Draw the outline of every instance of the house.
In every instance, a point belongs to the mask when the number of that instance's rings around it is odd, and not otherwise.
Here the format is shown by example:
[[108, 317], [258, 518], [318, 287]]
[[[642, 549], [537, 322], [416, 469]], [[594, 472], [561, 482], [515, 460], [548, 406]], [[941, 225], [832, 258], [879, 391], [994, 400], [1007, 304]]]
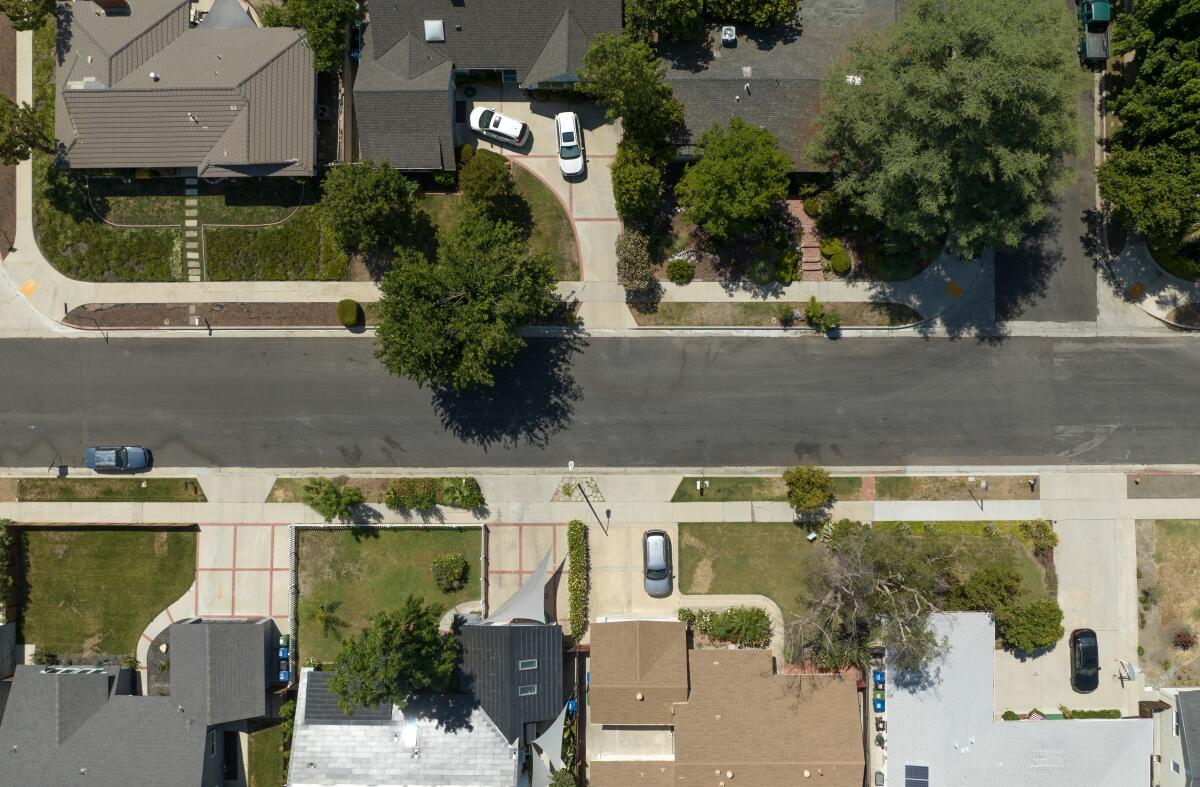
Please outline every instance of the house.
[[780, 675], [775, 672], [771, 652], [759, 649], [688, 649], [686, 629], [682, 622], [637, 621], [599, 622], [592, 627], [589, 703], [589, 783], [594, 787], [691, 785], [706, 787], [733, 784], [784, 787], [807, 782], [835, 787], [860, 787], [865, 768], [862, 702], [855, 680], [837, 675]]
[[214, 177], [274, 175], [300, 176], [313, 174], [316, 153], [315, 114], [316, 79], [310, 51], [301, 32], [288, 28], [259, 28], [237, 0], [217, 0], [201, 22], [193, 24], [194, 10], [189, 0], [76, 0], [60, 4], [59, 58], [56, 67], [55, 133], [66, 165], [74, 169], [154, 168], [180, 175]]
[[599, 33], [620, 33], [622, 26], [621, 0], [488, 0], [484, 2], [447, 2], [443, 0], [373, 0], [353, 89], [354, 116], [361, 159], [384, 161], [401, 170], [430, 171], [455, 170], [456, 112], [456, 79], [479, 73], [501, 77], [505, 85], [528, 90], [564, 88], [577, 80], [577, 73], [592, 39]]
[[170, 696], [135, 696], [132, 671], [116, 666], [92, 667], [18, 665], [0, 723], [0, 748], [4, 753], [0, 783], [15, 785], [84, 785], [91, 787], [205, 787], [239, 775], [240, 752], [238, 737], [247, 720], [267, 715], [272, 662], [269, 656], [279, 634], [270, 619], [216, 622], [192, 619], [169, 626]]
[[936, 636], [948, 643], [949, 651], [933, 668], [919, 674], [887, 671], [885, 692], [887, 783], [912, 787], [943, 784], [968, 784], [986, 787], [1018, 784], [1027, 787], [1136, 787], [1150, 784], [1153, 724], [1150, 719], [1100, 719], [1005, 721], [996, 718], [994, 690], [995, 654], [995, 628], [987, 613], [956, 613], [935, 616], [932, 623]]
[[355, 708], [349, 716], [342, 712], [327, 684], [332, 673], [302, 671], [290, 762], [289, 787], [350, 787], [385, 784], [427, 787], [466, 785], [473, 787], [516, 787], [532, 743], [540, 747], [531, 766], [534, 786], [549, 784], [550, 767], [541, 760], [543, 752], [555, 770], [562, 767], [561, 752], [566, 699], [563, 684], [563, 639], [560, 625], [546, 622], [545, 599], [550, 552], [514, 594], [489, 617], [469, 616], [457, 628], [463, 649], [458, 692], [414, 695], [403, 709], [392, 705]]
[[791, 157], [796, 172], [812, 172], [821, 169], [807, 158], [806, 149], [816, 139], [818, 118], [822, 109], [822, 83], [832, 66], [847, 57], [850, 44], [865, 34], [885, 28], [896, 20], [905, 0], [804, 0], [796, 22], [767, 29], [735, 29], [735, 42], [723, 42], [720, 28], [714, 29], [705, 41], [666, 44], [659, 51], [669, 68], [665, 77], [682, 104], [689, 143], [680, 150], [685, 156], [694, 153], [694, 141], [710, 126], [727, 124], [733, 116], [769, 130], [778, 138], [781, 150]]
[[1200, 689], [1163, 688], [1158, 690], [1155, 700], [1141, 703], [1144, 715], [1149, 711], [1155, 720], [1154, 735], [1154, 769], [1152, 780], [1153, 787], [1200, 787]]

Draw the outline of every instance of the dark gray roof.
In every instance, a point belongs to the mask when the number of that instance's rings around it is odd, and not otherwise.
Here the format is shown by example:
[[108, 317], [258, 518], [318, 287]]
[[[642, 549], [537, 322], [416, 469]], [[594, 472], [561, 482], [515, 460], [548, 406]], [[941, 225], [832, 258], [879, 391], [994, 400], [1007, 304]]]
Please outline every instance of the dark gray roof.
[[[385, 161], [400, 169], [425, 170], [454, 169], [453, 105], [450, 92], [452, 71], [470, 69], [514, 70], [521, 84], [572, 81], [593, 38], [600, 33], [621, 31], [621, 0], [543, 0], [532, 5], [524, 0], [494, 0], [447, 3], [443, 0], [373, 0], [364, 35], [364, 46], [353, 89], [356, 124], [362, 158]], [[442, 21], [445, 41], [426, 42], [425, 21]]]
[[186, 707], [190, 704], [203, 707], [202, 718], [211, 725], [266, 715], [267, 675], [273, 663], [266, 657], [274, 642], [274, 628], [267, 619], [254, 622], [238, 621], [194, 621], [173, 623], [169, 628], [171, 665], [171, 697]]
[[306, 701], [303, 716], [303, 723], [325, 725], [386, 725], [392, 720], [392, 703], [379, 704], [372, 706], [356, 705], [350, 715], [344, 714], [338, 703], [338, 697], [328, 688], [328, 682], [334, 673], [313, 671], [308, 673], [306, 683]]
[[[462, 675], [462, 690], [472, 695], [510, 742], [523, 738], [524, 724], [552, 721], [560, 711], [565, 701], [562, 678], [562, 631], [559, 625], [521, 624], [489, 625], [485, 623], [463, 625], [461, 629], [463, 648]], [[518, 662], [524, 659], [537, 659], [537, 668], [530, 670], [518, 670]], [[520, 696], [520, 686], [536, 686], [536, 695]]]
[[[905, 0], [804, 0], [795, 24], [763, 30], [739, 29], [736, 47], [721, 47], [717, 29], [706, 42], [674, 44], [662, 48], [661, 54], [670, 67], [666, 76], [684, 107], [686, 127], [693, 143], [710, 125], [725, 124], [735, 116], [774, 132], [782, 150], [790, 156], [799, 172], [816, 169], [804, 153], [816, 136], [816, 122], [821, 110], [821, 84], [833, 66], [847, 56], [849, 45], [858, 38], [894, 23]], [[690, 144], [682, 152], [691, 153]]]
[[1182, 727], [1182, 742], [1185, 770], [1188, 776], [1188, 787], [1200, 787], [1200, 690], [1178, 691], [1177, 701]]
[[254, 22], [238, 0], [215, 0], [199, 26], [202, 29], [247, 28], [257, 27]]
[[69, 166], [83, 168], [179, 167], [196, 169], [199, 175], [312, 174], [315, 156], [315, 79], [310, 52], [301, 32], [286, 28], [257, 29], [236, 0], [221, 0], [213, 9], [212, 23], [193, 29], [188, 26], [188, 3], [177, 0], [134, 0], [128, 14], [105, 16], [91, 0], [60, 4], [69, 26], [57, 66], [56, 135], [65, 146]]

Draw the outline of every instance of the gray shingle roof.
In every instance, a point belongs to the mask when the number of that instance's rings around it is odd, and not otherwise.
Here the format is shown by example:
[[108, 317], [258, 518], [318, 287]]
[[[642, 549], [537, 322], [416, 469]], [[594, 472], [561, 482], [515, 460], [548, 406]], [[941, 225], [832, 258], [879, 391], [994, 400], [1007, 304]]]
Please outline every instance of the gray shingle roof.
[[[61, 6], [70, 19], [68, 41], [57, 75], [56, 134], [66, 147], [69, 166], [80, 168], [194, 167], [200, 175], [272, 174], [285, 175], [312, 174], [315, 156], [315, 81], [310, 52], [300, 31], [284, 28], [212, 26], [188, 28], [188, 4], [167, 0], [135, 0], [126, 16], [96, 15], [91, 0], [79, 0]], [[228, 25], [241, 6], [230, 0], [238, 8], [218, 13], [217, 23]]]
[[821, 110], [821, 84], [832, 66], [847, 56], [849, 45], [859, 37], [881, 29], [894, 22], [905, 0], [804, 0], [796, 25], [763, 30], [738, 30], [740, 37], [735, 47], [722, 47], [715, 29], [707, 42], [675, 44], [663, 47], [661, 54], [670, 67], [666, 76], [685, 109], [685, 121], [692, 143], [711, 125], [726, 124], [734, 115], [772, 131], [779, 140], [781, 149], [790, 156], [799, 172], [817, 169], [804, 153], [817, 134], [816, 122]]
[[1188, 775], [1188, 787], [1200, 787], [1200, 690], [1179, 691], [1176, 698], [1182, 729], [1182, 742], [1185, 770]]
[[215, 0], [199, 26], [202, 29], [239, 28], [253, 28], [257, 26], [238, 0]]
[[171, 662], [171, 696], [186, 707], [190, 703], [205, 708], [203, 719], [210, 725], [266, 715], [267, 672], [271, 664], [267, 657], [273, 630], [266, 620], [257, 622], [218, 621], [214, 622], [177, 622], [169, 627]]

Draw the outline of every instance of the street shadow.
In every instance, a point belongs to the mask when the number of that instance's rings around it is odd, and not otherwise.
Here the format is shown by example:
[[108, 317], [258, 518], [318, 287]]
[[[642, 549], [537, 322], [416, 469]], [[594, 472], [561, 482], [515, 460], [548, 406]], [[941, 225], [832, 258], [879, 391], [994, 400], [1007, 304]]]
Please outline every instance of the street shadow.
[[434, 391], [432, 403], [444, 427], [459, 439], [483, 447], [528, 445], [542, 447], [547, 445], [551, 437], [570, 423], [575, 404], [582, 396], [582, 390], [570, 372], [574, 357], [586, 347], [586, 341], [578, 328], [566, 327], [561, 337], [529, 339], [527, 345], [510, 367], [496, 371], [494, 386], [461, 392], [443, 388]]

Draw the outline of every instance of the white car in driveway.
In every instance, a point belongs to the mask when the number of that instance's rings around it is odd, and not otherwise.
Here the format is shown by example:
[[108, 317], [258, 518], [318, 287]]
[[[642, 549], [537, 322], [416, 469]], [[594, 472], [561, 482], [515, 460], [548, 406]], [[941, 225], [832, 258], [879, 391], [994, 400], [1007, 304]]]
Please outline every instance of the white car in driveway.
[[558, 158], [560, 169], [564, 176], [574, 176], [579, 174], [583, 171], [585, 162], [582, 134], [578, 117], [574, 112], [563, 112], [555, 115], [556, 136], [558, 147]]
[[488, 136], [516, 145], [522, 144], [527, 134], [527, 128], [526, 124], [502, 114], [494, 109], [483, 107], [475, 107], [470, 114], [469, 121], [470, 128], [479, 133]]

